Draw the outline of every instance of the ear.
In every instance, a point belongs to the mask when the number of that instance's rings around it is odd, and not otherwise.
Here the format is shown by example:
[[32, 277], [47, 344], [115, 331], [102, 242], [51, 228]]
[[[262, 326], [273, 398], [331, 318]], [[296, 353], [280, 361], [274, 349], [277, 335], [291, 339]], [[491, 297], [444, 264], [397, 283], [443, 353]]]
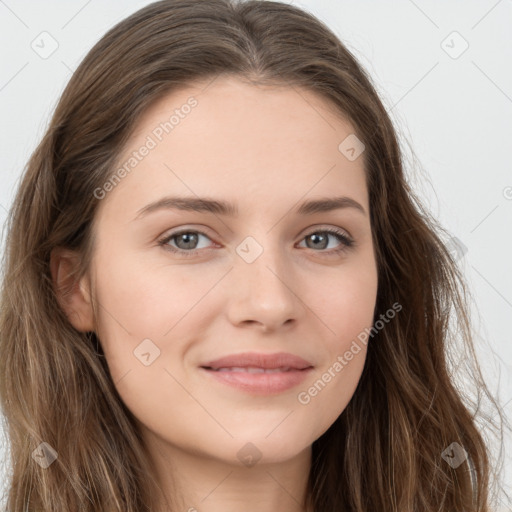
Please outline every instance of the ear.
[[90, 287], [88, 282], [86, 276], [77, 281], [74, 274], [78, 269], [79, 258], [77, 253], [71, 250], [58, 247], [51, 250], [50, 263], [50, 269], [52, 276], [54, 289], [59, 303], [71, 324], [79, 331], [86, 332], [94, 330], [93, 319], [93, 313], [90, 294]]

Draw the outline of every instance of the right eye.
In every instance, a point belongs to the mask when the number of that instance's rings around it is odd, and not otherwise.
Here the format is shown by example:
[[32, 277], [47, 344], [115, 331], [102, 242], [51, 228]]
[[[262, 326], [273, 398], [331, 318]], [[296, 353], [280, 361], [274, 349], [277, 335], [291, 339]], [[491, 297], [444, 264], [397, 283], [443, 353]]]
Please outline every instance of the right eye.
[[[198, 241], [201, 236], [209, 238], [205, 233], [194, 230], [183, 230], [169, 234], [157, 243], [166, 250], [168, 250], [174, 253], [178, 253], [187, 257], [196, 255], [199, 251], [194, 247], [190, 247], [197, 245]], [[179, 247], [175, 248], [168, 243], [173, 241], [176, 240], [175, 244], [182, 244], [183, 247]]]

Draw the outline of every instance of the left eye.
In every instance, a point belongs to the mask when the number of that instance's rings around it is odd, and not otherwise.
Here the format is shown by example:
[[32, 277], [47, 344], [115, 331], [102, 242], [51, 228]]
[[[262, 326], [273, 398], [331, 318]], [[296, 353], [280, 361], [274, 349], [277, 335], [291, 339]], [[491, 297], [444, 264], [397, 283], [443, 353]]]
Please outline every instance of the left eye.
[[[193, 230], [177, 232], [167, 236], [157, 243], [165, 249], [175, 253], [181, 254], [186, 257], [193, 256], [199, 252], [197, 245], [200, 236], [210, 239], [205, 233]], [[308, 248], [316, 248], [325, 249], [329, 241], [329, 237], [333, 237], [341, 243], [340, 247], [332, 249], [329, 251], [320, 251], [329, 254], [335, 253], [336, 254], [346, 250], [353, 246], [354, 242], [345, 232], [334, 229], [326, 229], [312, 232], [305, 236], [303, 240], [310, 240], [314, 243], [308, 245]], [[177, 247], [168, 244], [172, 241], [176, 243]]]

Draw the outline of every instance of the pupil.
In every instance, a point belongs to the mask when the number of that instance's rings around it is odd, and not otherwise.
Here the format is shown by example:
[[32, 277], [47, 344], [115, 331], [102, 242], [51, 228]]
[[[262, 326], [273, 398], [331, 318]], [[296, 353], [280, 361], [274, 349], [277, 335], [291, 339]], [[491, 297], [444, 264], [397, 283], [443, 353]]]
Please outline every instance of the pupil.
[[196, 242], [195, 238], [197, 238], [197, 235], [192, 233], [186, 233], [181, 235], [180, 235], [185, 241], [185, 248], [194, 248], [192, 247], [194, 243], [195, 242]]
[[[325, 243], [327, 237], [326, 237], [323, 235], [314, 234], [309, 237], [312, 239], [317, 239], [317, 241], [320, 241], [320, 245], [321, 245], [321, 239], [323, 238]], [[319, 244], [314, 244], [318, 247], [319, 245]], [[323, 245], [322, 248], [325, 248]]]

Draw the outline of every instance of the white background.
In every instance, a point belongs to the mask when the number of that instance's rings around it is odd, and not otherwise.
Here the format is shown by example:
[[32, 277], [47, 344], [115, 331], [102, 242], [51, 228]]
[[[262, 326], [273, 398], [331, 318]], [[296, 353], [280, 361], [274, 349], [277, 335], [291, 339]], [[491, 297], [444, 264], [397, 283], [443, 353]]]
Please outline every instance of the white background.
[[[394, 1], [298, 0], [291, 2], [312, 12], [333, 29], [368, 71], [399, 132], [409, 164], [408, 172], [415, 189], [434, 215], [467, 249], [460, 261], [475, 299], [475, 328], [479, 330], [478, 354], [491, 390], [500, 397], [508, 416], [512, 421], [512, 348], [509, 322], [512, 317], [512, 159], [510, 155], [512, 128], [512, 0], [458, 1]], [[74, 70], [90, 48], [118, 21], [150, 2], [112, 0], [50, 1], [0, 0], [0, 225], [4, 222], [19, 178], [30, 154], [43, 134], [60, 94]], [[58, 42], [57, 50], [46, 59], [41, 58], [32, 48], [44, 30]], [[506, 482], [512, 482], [511, 443], [507, 442]], [[2, 439], [0, 458], [7, 454], [6, 440]], [[0, 481], [6, 480], [5, 473], [0, 473]], [[417, 160], [412, 160], [411, 147]]]

